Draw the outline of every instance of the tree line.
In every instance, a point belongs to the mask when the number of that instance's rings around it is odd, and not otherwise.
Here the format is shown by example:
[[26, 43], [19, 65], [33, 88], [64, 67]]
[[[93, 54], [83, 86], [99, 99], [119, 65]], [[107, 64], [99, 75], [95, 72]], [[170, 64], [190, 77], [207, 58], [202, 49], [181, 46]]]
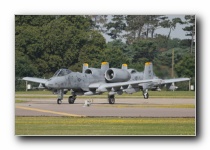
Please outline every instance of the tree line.
[[[27, 76], [43, 77], [48, 78], [53, 75], [56, 70], [60, 68], [68, 68], [74, 71], [81, 71], [83, 63], [87, 63], [93, 67], [100, 67], [102, 61], [106, 61], [110, 63], [110, 67], [121, 67], [121, 64], [126, 63], [128, 64], [129, 68], [134, 68], [140, 71], [143, 71], [145, 61], [152, 61], [154, 64], [154, 70], [157, 76], [164, 78], [170, 78], [171, 67], [172, 49], [175, 51], [175, 69], [176, 77], [195, 77], [195, 50], [193, 38], [181, 40], [179, 39], [171, 39], [170, 36], [171, 32], [175, 29], [177, 24], [188, 24], [184, 30], [188, 36], [194, 37], [195, 31], [195, 16], [185, 15], [186, 20], [184, 22], [179, 18], [173, 18], [171, 21], [167, 16], [159, 15], [113, 15], [111, 18], [106, 15], [33, 15], [15, 15], [15, 82], [16, 82], [15, 89], [20, 90], [24, 88], [24, 84], [17, 79]], [[154, 34], [157, 28], [170, 28], [168, 35], [160, 35]], [[113, 40], [107, 43], [103, 35], [101, 34], [107, 34]]]

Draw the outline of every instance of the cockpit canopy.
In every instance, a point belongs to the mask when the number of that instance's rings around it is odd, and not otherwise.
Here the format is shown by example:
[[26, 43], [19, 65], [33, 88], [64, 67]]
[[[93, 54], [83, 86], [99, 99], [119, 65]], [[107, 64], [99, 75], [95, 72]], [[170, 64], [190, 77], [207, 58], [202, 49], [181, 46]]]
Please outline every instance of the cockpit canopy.
[[71, 73], [72, 71], [68, 69], [60, 69], [58, 70], [57, 70], [53, 76], [55, 77], [56, 76], [64, 76]]

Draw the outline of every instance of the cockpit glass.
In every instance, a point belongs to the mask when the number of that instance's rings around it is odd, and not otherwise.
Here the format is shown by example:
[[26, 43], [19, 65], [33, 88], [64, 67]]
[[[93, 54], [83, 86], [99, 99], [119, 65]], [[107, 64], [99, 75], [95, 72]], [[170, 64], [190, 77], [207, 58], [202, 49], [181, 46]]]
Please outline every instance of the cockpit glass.
[[61, 69], [57, 70], [53, 76], [57, 76], [60, 71], [60, 70]]
[[72, 72], [71, 70], [67, 69], [60, 69], [56, 71], [54, 75], [55, 76], [64, 76]]

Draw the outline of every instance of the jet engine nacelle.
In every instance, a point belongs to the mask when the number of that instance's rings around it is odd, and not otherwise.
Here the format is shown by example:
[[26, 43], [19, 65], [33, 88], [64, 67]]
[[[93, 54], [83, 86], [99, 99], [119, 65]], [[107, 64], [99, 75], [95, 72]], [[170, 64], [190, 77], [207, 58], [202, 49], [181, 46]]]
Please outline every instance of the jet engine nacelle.
[[121, 69], [112, 68], [108, 69], [105, 73], [105, 78], [107, 82], [113, 82], [111, 83], [116, 82], [124, 82], [130, 80], [131, 76], [129, 72], [127, 70]]
[[93, 68], [89, 68], [85, 70], [84, 73], [88, 74], [99, 75], [103, 75], [103, 71], [101, 69]]

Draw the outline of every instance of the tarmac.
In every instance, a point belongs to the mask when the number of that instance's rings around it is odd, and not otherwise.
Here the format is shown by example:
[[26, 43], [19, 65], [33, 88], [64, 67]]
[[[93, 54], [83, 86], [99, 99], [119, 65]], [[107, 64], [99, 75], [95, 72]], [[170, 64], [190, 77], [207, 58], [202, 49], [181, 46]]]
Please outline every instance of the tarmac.
[[[57, 104], [57, 100], [53, 98], [36, 99], [34, 98], [20, 98], [24, 102], [15, 103], [15, 116], [62, 116], [85, 117], [150, 117], [177, 117], [181, 118], [186, 117], [196, 117], [196, 104], [195, 99], [173, 98], [153, 98], [149, 99], [135, 98], [115, 98], [115, 104], [108, 104], [107, 99], [103, 98], [95, 98], [91, 99], [81, 98], [77, 98], [74, 104], [69, 104], [67, 99], [63, 99], [62, 104]], [[90, 102], [90, 106], [85, 105], [88, 99]]]

